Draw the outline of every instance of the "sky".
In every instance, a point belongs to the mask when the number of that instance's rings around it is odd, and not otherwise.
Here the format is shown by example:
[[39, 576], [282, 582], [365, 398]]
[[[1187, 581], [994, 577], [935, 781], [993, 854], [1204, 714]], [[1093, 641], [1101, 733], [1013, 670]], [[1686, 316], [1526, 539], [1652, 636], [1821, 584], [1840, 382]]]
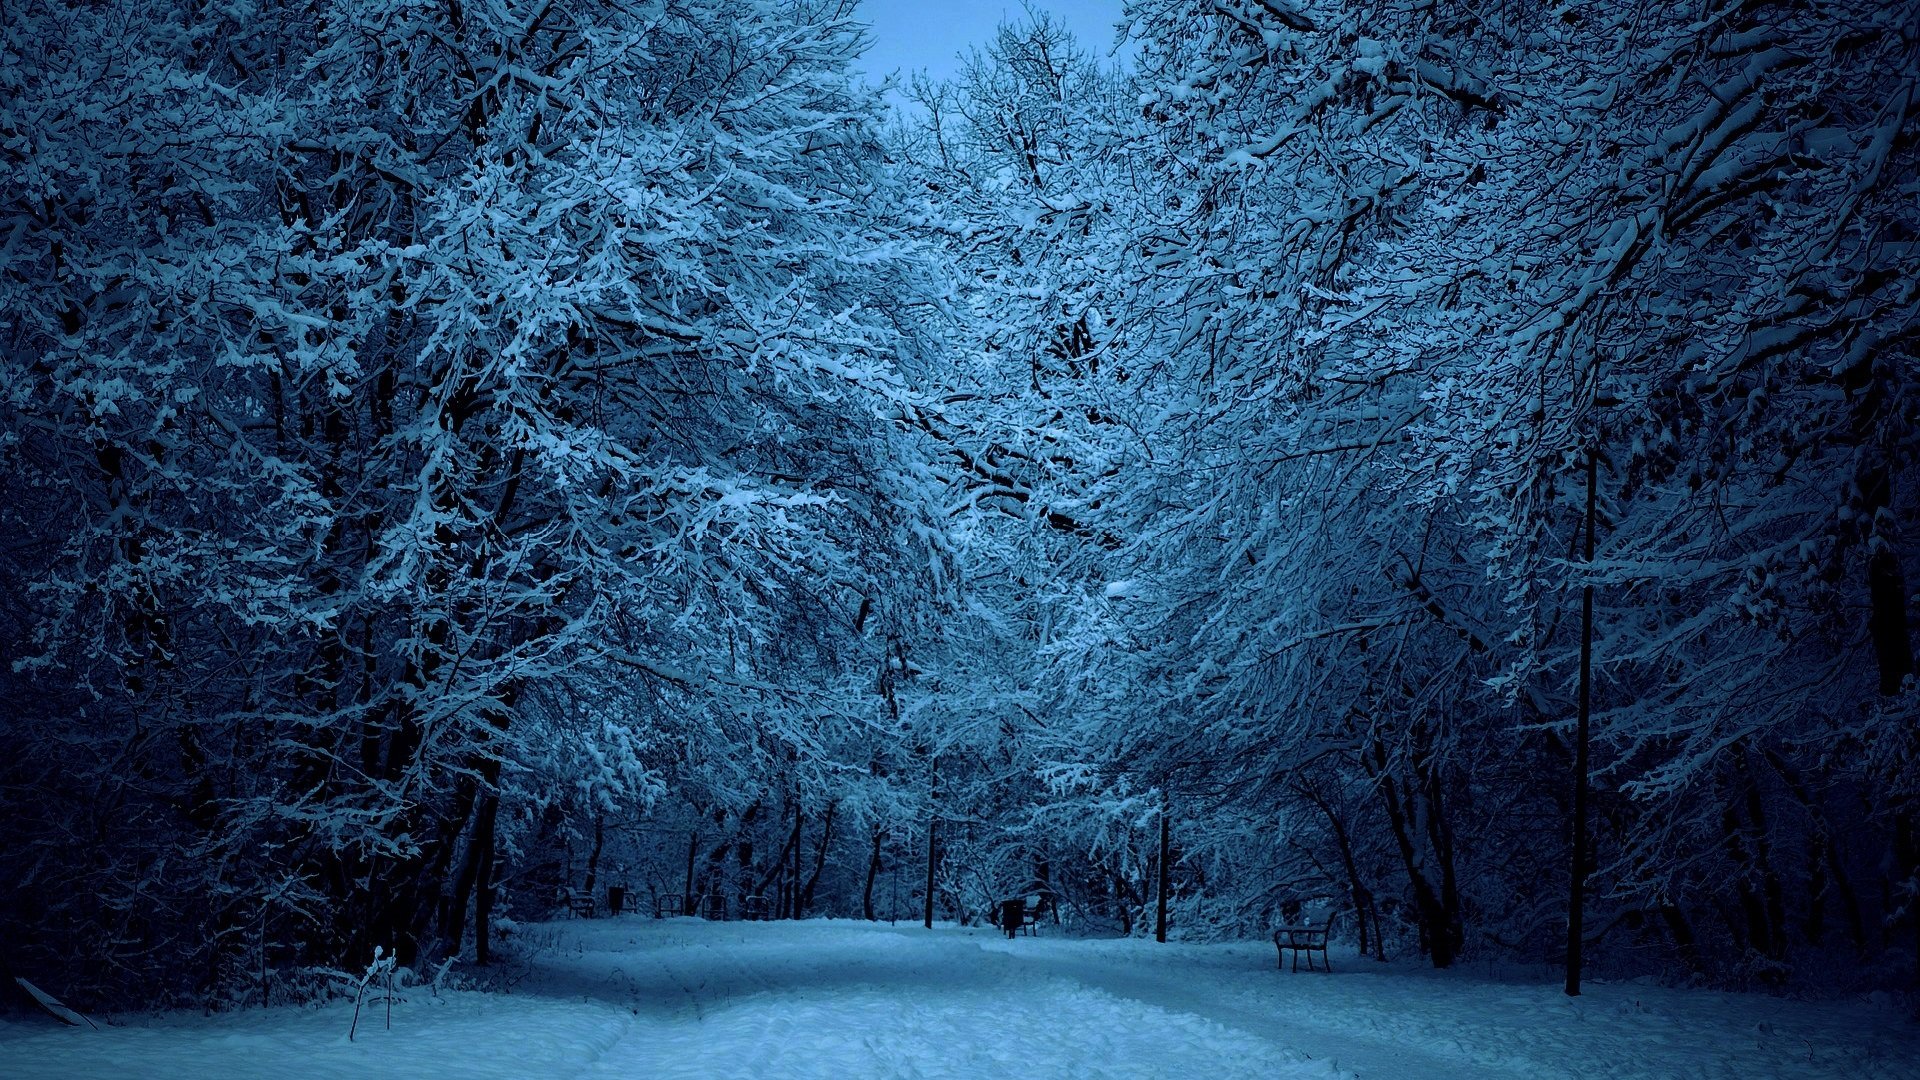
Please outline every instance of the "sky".
[[[898, 70], [903, 76], [923, 68], [936, 78], [953, 76], [960, 67], [956, 56], [970, 46], [982, 45], [1000, 22], [1022, 20], [1026, 12], [1019, 0], [862, 0], [861, 16], [872, 25], [873, 44], [862, 65], [875, 82]], [[1104, 59], [1112, 43], [1114, 23], [1121, 17], [1122, 0], [1045, 0], [1033, 6], [1046, 11], [1068, 27], [1088, 51]]]

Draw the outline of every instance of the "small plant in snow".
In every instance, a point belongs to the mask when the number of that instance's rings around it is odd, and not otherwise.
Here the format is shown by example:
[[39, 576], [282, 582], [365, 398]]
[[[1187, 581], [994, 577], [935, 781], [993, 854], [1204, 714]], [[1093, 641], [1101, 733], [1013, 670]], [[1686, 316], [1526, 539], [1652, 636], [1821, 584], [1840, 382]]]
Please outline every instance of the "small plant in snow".
[[385, 1027], [391, 1030], [391, 1008], [393, 1001], [393, 982], [397, 964], [397, 953], [387, 952], [380, 946], [376, 945], [372, 962], [367, 967], [358, 981], [356, 992], [353, 1018], [350, 1024], [349, 1041], [353, 1041], [356, 1032], [359, 1013], [368, 987], [377, 983], [383, 987], [386, 1007]]

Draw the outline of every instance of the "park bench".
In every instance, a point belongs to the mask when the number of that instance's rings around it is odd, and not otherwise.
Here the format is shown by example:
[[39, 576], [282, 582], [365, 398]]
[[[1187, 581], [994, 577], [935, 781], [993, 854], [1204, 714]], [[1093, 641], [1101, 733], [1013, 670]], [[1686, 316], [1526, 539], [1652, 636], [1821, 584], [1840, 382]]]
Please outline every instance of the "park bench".
[[1273, 939], [1277, 949], [1277, 966], [1286, 967], [1285, 957], [1288, 950], [1293, 952], [1292, 971], [1297, 972], [1301, 952], [1306, 952], [1310, 971], [1315, 970], [1313, 956], [1315, 952], [1319, 953], [1327, 971], [1332, 971], [1328, 954], [1328, 943], [1333, 917], [1331, 913], [1319, 926], [1313, 924], [1281, 926], [1274, 931]]
[[1044, 898], [1038, 894], [1004, 899], [1000, 904], [1001, 928], [1010, 938], [1021, 933], [1035, 935], [1044, 904]]
[[771, 919], [771, 908], [769, 898], [763, 895], [750, 895], [743, 898], [741, 916], [743, 920], [754, 921], [764, 921]]
[[701, 898], [700, 913], [706, 919], [712, 921], [725, 921], [727, 917], [727, 901], [725, 895], [718, 893], [710, 893]]
[[686, 898], [678, 894], [672, 895], [656, 895], [654, 902], [654, 918], [678, 917], [686, 914]]
[[595, 904], [592, 894], [584, 891], [572, 889], [566, 889], [564, 893], [564, 901], [570, 913], [576, 917], [590, 917], [594, 914]]

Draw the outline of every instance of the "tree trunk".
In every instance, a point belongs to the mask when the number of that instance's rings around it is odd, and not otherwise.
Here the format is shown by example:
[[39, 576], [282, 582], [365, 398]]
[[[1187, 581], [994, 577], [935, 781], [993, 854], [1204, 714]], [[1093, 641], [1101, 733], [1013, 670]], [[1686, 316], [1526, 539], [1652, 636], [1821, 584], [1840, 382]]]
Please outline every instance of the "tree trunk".
[[[1569, 900], [1566, 940], [1567, 958], [1565, 994], [1579, 997], [1583, 959], [1583, 913], [1586, 883], [1590, 870], [1588, 844], [1589, 759], [1594, 588], [1590, 577], [1582, 588], [1582, 617], [1575, 752]], [[1597, 452], [1590, 447], [1587, 462], [1587, 484], [1584, 529], [1584, 564], [1590, 576], [1594, 559], [1597, 476]]]
[[927, 859], [923, 921], [925, 928], [931, 930], [933, 926], [934, 900], [938, 843], [937, 828], [938, 816], [937, 759], [929, 756], [929, 811], [927, 845]]
[[1119, 867], [1111, 868], [1112, 887], [1117, 913], [1122, 925], [1122, 937], [1130, 937], [1134, 921], [1134, 905], [1140, 900], [1133, 892], [1131, 883]]
[[490, 792], [483, 799], [478, 812], [474, 843], [479, 852], [474, 904], [475, 962], [483, 966], [490, 963], [490, 920], [494, 899], [495, 828], [498, 806], [498, 796]]
[[803, 917], [806, 910], [810, 909], [814, 902], [817, 885], [823, 871], [832, 836], [835, 805], [829, 802], [822, 823], [822, 830], [812, 869], [801, 892], [796, 918]]
[[782, 904], [787, 918], [799, 919], [801, 845], [802, 845], [804, 816], [800, 804], [795, 802], [792, 835], [788, 846], [789, 858], [787, 865], [786, 884], [783, 890]]
[[933, 925], [937, 848], [937, 819], [930, 817], [928, 823], [927, 858], [923, 923], [926, 929], [932, 929]]
[[594, 824], [594, 840], [587, 864], [583, 884], [583, 891], [589, 896], [593, 895], [596, 884], [598, 863], [604, 848], [604, 815], [596, 814]]
[[876, 921], [873, 897], [876, 880], [881, 867], [882, 844], [886, 835], [886, 830], [877, 828], [873, 831], [870, 856], [863, 892], [862, 909], [863, 917], [868, 921]]
[[685, 883], [683, 895], [683, 914], [690, 915], [694, 913], [693, 905], [694, 901], [695, 870], [698, 844], [698, 829], [690, 830], [689, 844], [687, 849]]
[[1825, 919], [1830, 892], [1839, 906], [1849, 939], [1856, 951], [1865, 949], [1866, 933], [1857, 896], [1847, 873], [1827, 815], [1814, 798], [1798, 770], [1775, 750], [1766, 750], [1763, 756], [1808, 817], [1810, 829], [1807, 869], [1808, 909], [1803, 932], [1808, 943], [1817, 946], [1825, 935]]
[[1779, 876], [1772, 866], [1772, 843], [1760, 787], [1747, 763], [1747, 752], [1743, 749], [1734, 753], [1734, 767], [1743, 784], [1751, 851], [1760, 880], [1768, 933], [1763, 948], [1764, 955], [1776, 960], [1784, 959], [1787, 946], [1787, 927], [1784, 888]]
[[1715, 776], [1715, 790], [1722, 802], [1721, 820], [1724, 845], [1730, 862], [1736, 871], [1733, 882], [1739, 904], [1739, 917], [1728, 921], [1741, 948], [1769, 954], [1772, 936], [1762, 895], [1755, 890], [1756, 863], [1752, 847], [1754, 832], [1743, 825], [1739, 811], [1739, 796], [1744, 793], [1730, 790], [1724, 774]]
[[[466, 921], [466, 911], [478, 873], [478, 846], [471, 837], [449, 891], [442, 901], [438, 935], [441, 948], [447, 956], [459, 956], [462, 950]], [[460, 797], [462, 805], [460, 827], [466, 828], [476, 802], [478, 783], [469, 777], [461, 785]], [[474, 832], [475, 839], [478, 831], [476, 826]]]
[[[1462, 948], [1464, 935], [1458, 910], [1446, 906], [1427, 875], [1409, 821], [1419, 818], [1413, 801], [1422, 798], [1423, 785], [1415, 785], [1407, 793], [1407, 802], [1402, 804], [1399, 786], [1386, 768], [1387, 759], [1384, 746], [1377, 740], [1373, 744], [1374, 766], [1384, 807], [1412, 889], [1421, 949], [1437, 969], [1450, 967]], [[1426, 807], [1426, 814], [1439, 814], [1439, 806]]]
[[1702, 970], [1696, 937], [1682, 909], [1674, 902], [1669, 901], [1660, 905], [1659, 912], [1679, 953], [1691, 972], [1698, 973]]
[[765, 873], [752, 883], [751, 894], [765, 896], [770, 887], [773, 891], [772, 903], [768, 906], [771, 917], [782, 917], [785, 911], [784, 902], [785, 892], [784, 881], [790, 862], [790, 854], [799, 834], [797, 829], [788, 831], [782, 846], [766, 866]]
[[1914, 667], [1905, 608], [1907, 593], [1903, 571], [1895, 551], [1883, 548], [1870, 557], [1868, 568], [1870, 610], [1869, 627], [1878, 666], [1880, 693], [1890, 696], [1897, 694]]
[[1155, 937], [1156, 942], [1165, 943], [1167, 938], [1168, 895], [1170, 886], [1170, 795], [1163, 787], [1160, 814], [1159, 858]]
[[[1367, 954], [1371, 939], [1375, 958], [1384, 962], [1384, 942], [1378, 931], [1378, 913], [1371, 892], [1361, 880], [1351, 839], [1344, 823], [1317, 789], [1309, 784], [1297, 789], [1320, 809], [1329, 822], [1348, 882], [1350, 899], [1353, 907], [1360, 955]], [[1370, 939], [1368, 921], [1371, 916], [1374, 931]]]

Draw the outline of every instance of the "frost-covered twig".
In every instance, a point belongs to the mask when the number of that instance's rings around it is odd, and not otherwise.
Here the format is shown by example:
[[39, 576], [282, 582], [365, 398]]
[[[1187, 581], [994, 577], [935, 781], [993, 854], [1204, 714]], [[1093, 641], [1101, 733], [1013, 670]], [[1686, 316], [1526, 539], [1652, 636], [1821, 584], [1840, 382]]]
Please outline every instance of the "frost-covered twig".
[[393, 997], [392, 981], [397, 961], [397, 953], [386, 953], [382, 946], [375, 945], [374, 958], [360, 978], [356, 992], [354, 1013], [349, 1032], [349, 1041], [353, 1041], [356, 1033], [359, 1014], [366, 987], [376, 979], [383, 980], [386, 993], [386, 1029], [391, 1030], [391, 1008]]

